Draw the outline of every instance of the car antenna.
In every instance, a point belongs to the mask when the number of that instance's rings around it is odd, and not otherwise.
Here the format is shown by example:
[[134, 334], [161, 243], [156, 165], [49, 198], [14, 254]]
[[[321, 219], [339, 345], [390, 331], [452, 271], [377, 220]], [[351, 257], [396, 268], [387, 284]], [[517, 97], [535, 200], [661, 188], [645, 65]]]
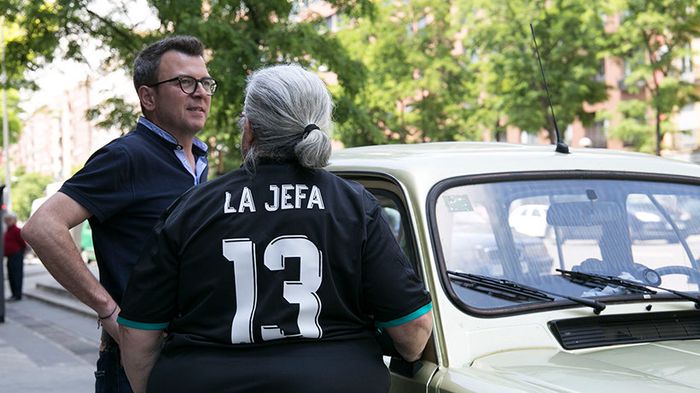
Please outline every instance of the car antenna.
[[569, 148], [567, 144], [562, 141], [559, 129], [558, 128], [554, 111], [550, 96], [543, 66], [541, 60], [536, 39], [534, 28], [531, 22], [530, 27], [537, 57], [543, 80], [548, 102], [552, 116], [553, 123], [556, 137], [556, 146], [555, 151], [559, 153], [569, 154]]

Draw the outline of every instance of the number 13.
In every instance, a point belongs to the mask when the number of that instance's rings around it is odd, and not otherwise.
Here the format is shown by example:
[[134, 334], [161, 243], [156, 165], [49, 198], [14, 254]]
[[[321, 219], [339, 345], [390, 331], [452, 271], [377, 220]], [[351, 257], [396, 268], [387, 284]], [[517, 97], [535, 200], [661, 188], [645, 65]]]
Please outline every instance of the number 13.
[[[321, 309], [321, 302], [316, 293], [322, 283], [322, 254], [314, 244], [304, 236], [280, 236], [270, 242], [264, 252], [264, 265], [271, 271], [285, 270], [285, 258], [296, 257], [300, 258], [300, 276], [298, 281], [283, 281], [283, 298], [291, 303], [300, 305], [297, 320], [299, 334], [287, 335], [278, 325], [261, 325], [261, 334], [264, 341], [292, 337], [321, 338], [322, 332], [318, 319]], [[255, 252], [255, 245], [249, 238], [223, 239], [223, 256], [229, 261], [233, 263], [236, 300], [236, 308], [231, 327], [231, 340], [232, 344], [253, 342], [253, 318], [257, 304], [257, 274]]]

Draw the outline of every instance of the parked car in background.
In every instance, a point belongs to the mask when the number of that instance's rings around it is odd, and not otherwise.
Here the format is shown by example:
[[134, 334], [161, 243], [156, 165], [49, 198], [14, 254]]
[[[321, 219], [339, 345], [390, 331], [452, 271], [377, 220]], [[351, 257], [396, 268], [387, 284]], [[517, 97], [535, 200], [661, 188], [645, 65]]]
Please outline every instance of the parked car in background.
[[509, 224], [515, 231], [529, 236], [544, 237], [549, 237], [553, 236], [552, 227], [546, 222], [546, 217], [548, 205], [542, 204], [525, 204], [514, 208], [509, 215]]
[[[328, 169], [345, 178], [359, 182], [372, 192], [391, 217], [393, 233], [425, 282], [434, 300], [434, 331], [422, 359], [413, 365], [396, 358], [384, 358], [392, 372], [392, 392], [700, 392], [700, 325], [697, 321], [700, 305], [700, 236], [695, 217], [700, 217], [700, 166], [645, 155], [593, 149], [572, 150], [571, 154], [556, 153], [553, 146], [529, 146], [492, 143], [453, 143], [355, 147], [335, 152]], [[651, 228], [639, 223], [638, 200], [648, 201], [668, 226], [663, 235], [674, 233], [674, 242], [639, 240], [656, 237]], [[529, 224], [514, 218], [528, 207], [537, 206], [541, 218]], [[550, 227], [552, 236], [544, 236]]]
[[[472, 269], [475, 273], [492, 275], [497, 274], [502, 274], [502, 263], [500, 259], [502, 254], [499, 249], [494, 233], [490, 228], [489, 218], [474, 211], [455, 212], [453, 216], [454, 220], [453, 224], [455, 233], [452, 240], [455, 244], [451, 248], [450, 258], [456, 266], [463, 266]], [[549, 254], [542, 238], [532, 235], [514, 232], [513, 241], [521, 267], [525, 272], [542, 273], [550, 271], [553, 267], [553, 259]]]
[[[658, 208], [646, 195], [630, 195], [626, 204], [630, 234], [632, 241], [661, 240], [669, 242], [678, 242], [680, 237], [686, 237], [692, 234], [697, 234], [700, 229], [700, 220], [696, 217], [691, 216], [690, 211], [699, 211], [700, 209], [694, 201], [686, 199], [685, 203], [687, 207], [681, 206], [682, 202], [670, 204], [662, 199]], [[592, 226], [585, 231], [575, 227], [561, 226], [556, 229], [547, 222], [548, 204], [525, 204], [513, 208], [509, 215], [509, 224], [516, 232], [531, 236], [550, 239], [557, 235], [559, 241], [594, 239], [600, 239], [602, 232], [600, 226]], [[676, 224], [678, 230], [672, 226], [672, 222]], [[669, 213], [669, 217], [664, 216], [664, 212]]]

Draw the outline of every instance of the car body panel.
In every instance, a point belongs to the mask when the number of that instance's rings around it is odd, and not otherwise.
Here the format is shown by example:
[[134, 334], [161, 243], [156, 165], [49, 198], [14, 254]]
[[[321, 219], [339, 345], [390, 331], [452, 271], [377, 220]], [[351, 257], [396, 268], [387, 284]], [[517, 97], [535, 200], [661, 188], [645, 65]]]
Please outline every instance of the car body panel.
[[568, 391], [644, 391], [667, 392], [688, 392], [700, 390], [700, 380], [697, 375], [700, 358], [700, 343], [692, 341], [685, 342], [661, 342], [615, 347], [595, 351], [574, 353], [548, 348], [540, 349], [536, 348], [514, 351], [502, 352], [479, 359], [472, 364], [473, 368], [494, 371], [507, 378], [530, 383], [534, 386], [554, 387]]
[[675, 174], [681, 176], [700, 176], [700, 167], [694, 164], [660, 158], [639, 153], [633, 153], [601, 149], [571, 149], [571, 154], [556, 153], [551, 146], [530, 146], [499, 143], [467, 142], [436, 142], [422, 144], [369, 146], [339, 150], [332, 155], [330, 167], [334, 171], [350, 170], [355, 171], [377, 172], [377, 162], [381, 162], [381, 170], [396, 178], [414, 185], [411, 189], [424, 191], [439, 181], [458, 176], [537, 171], [610, 171], [642, 173]]

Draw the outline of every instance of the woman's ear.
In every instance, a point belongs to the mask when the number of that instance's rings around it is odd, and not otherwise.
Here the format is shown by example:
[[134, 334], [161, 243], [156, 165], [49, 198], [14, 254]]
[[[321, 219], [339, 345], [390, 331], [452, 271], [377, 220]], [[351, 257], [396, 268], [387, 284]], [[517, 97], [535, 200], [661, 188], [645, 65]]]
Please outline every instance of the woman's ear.
[[137, 90], [137, 91], [142, 108], [150, 112], [155, 110], [156, 104], [156, 99], [153, 88], [147, 86], [141, 85]]
[[242, 147], [246, 152], [254, 143], [255, 139], [250, 121], [245, 117], [243, 125], [243, 131], [241, 143]]

